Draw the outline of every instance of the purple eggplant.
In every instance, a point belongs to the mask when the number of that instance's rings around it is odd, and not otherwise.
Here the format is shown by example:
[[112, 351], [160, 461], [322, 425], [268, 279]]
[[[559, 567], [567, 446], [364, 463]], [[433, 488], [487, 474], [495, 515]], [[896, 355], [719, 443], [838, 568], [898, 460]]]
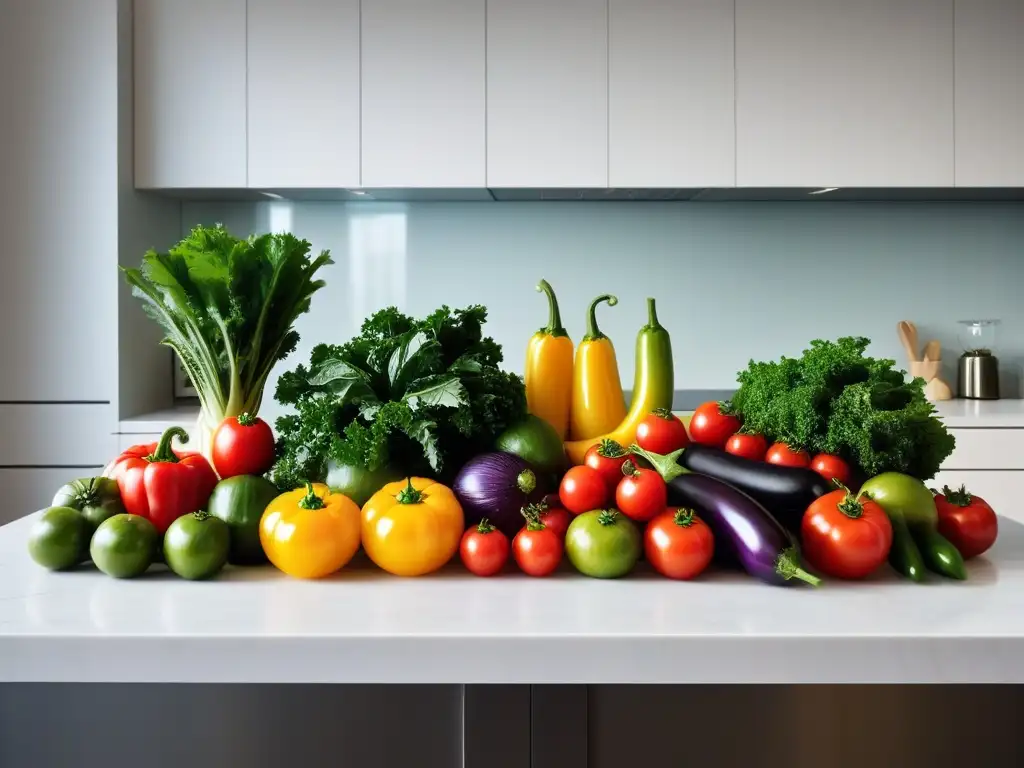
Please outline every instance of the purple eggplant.
[[747, 494], [771, 511], [786, 528], [795, 533], [799, 532], [804, 514], [809, 505], [821, 496], [833, 490], [823, 477], [809, 468], [787, 467], [749, 460], [712, 447], [692, 443], [683, 450], [677, 461], [684, 469], [709, 476], [727, 483]]
[[648, 452], [633, 446], [632, 451], [648, 460], [668, 484], [669, 504], [694, 508], [713, 531], [717, 548], [726, 558], [737, 561], [748, 574], [774, 585], [788, 585], [795, 579], [817, 586], [821, 580], [802, 569], [794, 540], [781, 524], [755, 499], [725, 482], [706, 475], [691, 472], [675, 463], [681, 450], [665, 456]]

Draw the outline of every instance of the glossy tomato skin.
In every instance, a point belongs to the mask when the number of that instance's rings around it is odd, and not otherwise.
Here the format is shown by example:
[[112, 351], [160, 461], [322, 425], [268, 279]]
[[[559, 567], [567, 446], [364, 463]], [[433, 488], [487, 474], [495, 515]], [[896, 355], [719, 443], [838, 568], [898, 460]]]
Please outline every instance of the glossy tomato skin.
[[[839, 489], [820, 497], [810, 505], [803, 518], [801, 529], [802, 553], [812, 566], [826, 575], [846, 579], [859, 579], [868, 576], [886, 562], [893, 539], [892, 525], [881, 506], [865, 497], [856, 498], [846, 490]], [[859, 511], [859, 516], [851, 517], [843, 508]]]
[[552, 531], [563, 540], [572, 518], [569, 511], [559, 506], [549, 508], [541, 514], [539, 518], [546, 528]]
[[835, 481], [844, 486], [850, 486], [852, 473], [848, 464], [840, 457], [828, 454], [818, 454], [811, 459], [810, 467], [830, 483]]
[[636, 521], [649, 521], [665, 509], [667, 502], [667, 487], [664, 481], [656, 471], [637, 467], [630, 462], [623, 466], [626, 473], [616, 489], [615, 498], [617, 508], [625, 515]]
[[236, 417], [229, 417], [222, 422], [215, 432], [212, 440], [211, 457], [213, 465], [221, 479], [242, 475], [262, 475], [270, 469], [274, 462], [274, 437], [270, 426], [259, 417], [249, 417], [246, 413]]
[[725, 451], [731, 454], [754, 461], [764, 461], [768, 450], [768, 444], [763, 435], [755, 434], [736, 433], [729, 438], [725, 446]]
[[553, 531], [542, 526], [534, 530], [528, 525], [515, 536], [512, 543], [512, 551], [517, 564], [523, 572], [530, 576], [539, 577], [547, 576], [557, 568], [562, 558], [563, 550], [563, 539]]
[[630, 455], [622, 445], [612, 440], [603, 440], [586, 451], [583, 464], [597, 471], [604, 480], [609, 495], [613, 493], [622, 477], [622, 465], [629, 459]]
[[559, 488], [559, 497], [563, 507], [573, 514], [579, 514], [596, 508], [603, 507], [609, 495], [608, 489], [604, 478], [601, 473], [589, 466], [581, 465], [571, 468], [564, 476]]
[[460, 542], [460, 555], [463, 563], [470, 572], [478, 576], [487, 577], [494, 575], [502, 570], [509, 557], [510, 545], [506, 535], [492, 526], [484, 519], [480, 523], [466, 530]]
[[805, 450], [795, 450], [783, 442], [777, 442], [769, 447], [765, 457], [766, 462], [783, 466], [798, 467], [802, 467], [806, 468], [810, 465], [811, 457]]
[[632, 570], [640, 556], [642, 549], [641, 535], [636, 524], [616, 510], [593, 510], [576, 517], [572, 522], [566, 537], [566, 553], [571, 563], [581, 574], [595, 578], [617, 578], [626, 575]]
[[730, 414], [722, 413], [720, 403], [712, 401], [698, 406], [691, 419], [689, 429], [690, 441], [719, 448], [723, 448], [730, 437], [740, 429], [741, 423], [738, 418]]
[[965, 559], [977, 556], [988, 550], [996, 540], [998, 533], [998, 523], [996, 513], [984, 499], [969, 493], [963, 486], [959, 491], [952, 491], [947, 487], [943, 487], [943, 493], [934, 497], [938, 514], [938, 531], [953, 544]]
[[646, 558], [659, 573], [669, 578], [685, 580], [694, 578], [705, 570], [714, 555], [714, 538], [711, 529], [692, 510], [668, 508], [649, 522], [644, 533], [644, 549]]
[[680, 419], [667, 410], [659, 409], [647, 414], [640, 422], [637, 428], [636, 439], [638, 445], [645, 450], [655, 453], [666, 455], [676, 450], [686, 447], [690, 441], [686, 428]]

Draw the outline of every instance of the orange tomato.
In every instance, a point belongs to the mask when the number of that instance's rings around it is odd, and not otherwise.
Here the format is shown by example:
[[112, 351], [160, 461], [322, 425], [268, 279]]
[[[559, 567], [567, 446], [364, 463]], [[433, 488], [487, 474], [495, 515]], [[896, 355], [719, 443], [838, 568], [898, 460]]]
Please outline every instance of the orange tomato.
[[350, 561], [358, 549], [360, 542], [360, 516], [358, 506], [346, 496], [332, 493], [325, 484], [310, 484], [304, 489], [298, 489], [280, 495], [269, 504], [262, 515], [259, 529], [261, 545], [271, 563], [286, 574], [300, 578], [319, 578], [337, 571]]
[[362, 510], [362, 539], [364, 550], [374, 563], [384, 570], [399, 576], [415, 576], [427, 574], [444, 566], [458, 550], [465, 525], [463, 510], [453, 493], [448, 487], [426, 478], [413, 477], [406, 480], [387, 484], [367, 501]]

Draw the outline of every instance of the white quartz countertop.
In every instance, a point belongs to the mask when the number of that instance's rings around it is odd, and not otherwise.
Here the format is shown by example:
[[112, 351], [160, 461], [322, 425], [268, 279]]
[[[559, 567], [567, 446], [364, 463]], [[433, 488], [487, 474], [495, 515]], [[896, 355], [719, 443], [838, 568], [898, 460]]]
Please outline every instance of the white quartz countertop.
[[970, 580], [958, 583], [936, 577], [922, 586], [902, 580], [889, 571], [863, 583], [826, 582], [821, 588], [767, 586], [741, 574], [717, 572], [690, 583], [668, 581], [643, 568], [621, 581], [592, 580], [567, 571], [543, 580], [510, 573], [491, 579], [474, 578], [455, 564], [437, 575], [416, 579], [392, 577], [363, 562], [317, 583], [291, 579], [270, 568], [228, 569], [212, 582], [187, 582], [156, 568], [138, 580], [116, 581], [87, 566], [73, 572], [49, 573], [32, 562], [25, 551], [32, 516], [0, 528], [0, 681], [579, 683], [1024, 682], [1024, 526], [1002, 518], [1000, 538], [989, 554], [969, 563]]
[[988, 401], [955, 399], [949, 401], [939, 402], [935, 404], [939, 416], [949, 428], [1024, 428], [1024, 399], [1005, 399]]

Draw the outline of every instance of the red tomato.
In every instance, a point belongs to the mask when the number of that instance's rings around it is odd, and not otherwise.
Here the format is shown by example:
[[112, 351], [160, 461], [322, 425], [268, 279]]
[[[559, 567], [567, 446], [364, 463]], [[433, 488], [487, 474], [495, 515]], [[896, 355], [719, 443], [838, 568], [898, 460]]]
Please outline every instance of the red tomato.
[[776, 442], [768, 449], [765, 460], [769, 463], [785, 466], [796, 467], [808, 467], [810, 463], [810, 456], [805, 450], [794, 450], [786, 444], [782, 442]]
[[622, 478], [622, 465], [629, 457], [629, 453], [616, 441], [609, 439], [603, 439], [600, 443], [596, 444], [587, 450], [583, 464], [598, 471], [604, 480], [609, 495], [613, 493], [616, 487]]
[[508, 559], [510, 548], [508, 538], [485, 518], [478, 524], [466, 530], [462, 537], [460, 545], [460, 556], [467, 569], [478, 576], [491, 576], [501, 571]]
[[647, 522], [666, 509], [667, 499], [667, 487], [660, 475], [654, 470], [637, 468], [631, 460], [623, 465], [624, 476], [615, 492], [616, 505], [621, 512], [634, 520]]
[[267, 423], [258, 417], [242, 414], [237, 417], [229, 417], [222, 422], [213, 435], [211, 453], [212, 464], [221, 479], [241, 475], [262, 475], [270, 469], [274, 461], [274, 437], [271, 429]]
[[570, 513], [565, 509], [561, 507], [550, 507], [539, 514], [539, 520], [547, 528], [564, 540], [565, 535], [571, 519]]
[[851, 472], [849, 465], [840, 457], [828, 454], [818, 454], [811, 459], [810, 468], [819, 474], [829, 482], [836, 481], [843, 486], [847, 486], [850, 484]]
[[990, 548], [996, 539], [998, 532], [998, 524], [996, 514], [989, 504], [979, 497], [968, 492], [963, 485], [957, 492], [944, 485], [942, 494], [935, 496], [935, 501], [938, 513], [938, 531], [953, 544], [965, 559], [977, 556]]
[[637, 429], [636, 438], [637, 444], [645, 450], [664, 455], [669, 454], [688, 445], [690, 441], [684, 424], [679, 419], [666, 409], [658, 409], [646, 415], [640, 422]]
[[801, 528], [802, 552], [810, 564], [825, 574], [840, 578], [857, 579], [868, 576], [886, 561], [893, 538], [892, 526], [884, 510], [876, 503], [865, 497], [856, 497], [846, 489], [839, 489], [820, 497], [809, 506], [803, 518]]
[[514, 558], [522, 571], [531, 576], [547, 576], [555, 570], [561, 561], [563, 550], [563, 543], [561, 538], [541, 523], [531, 521], [513, 538], [512, 547]]
[[595, 509], [604, 508], [609, 492], [604, 479], [600, 472], [589, 466], [580, 465], [571, 468], [564, 476], [559, 488], [559, 497], [564, 508], [574, 514], [578, 514]]
[[668, 508], [649, 522], [644, 533], [644, 545], [645, 557], [660, 574], [673, 579], [690, 579], [703, 572], [713, 557], [714, 549], [714, 539], [711, 529], [690, 509], [681, 508], [677, 509]]
[[768, 448], [767, 440], [761, 434], [754, 434], [736, 433], [730, 437], [725, 446], [725, 452], [755, 461], [764, 461]]
[[722, 403], [711, 401], [700, 405], [695, 411], [689, 425], [690, 438], [693, 442], [716, 447], [723, 448], [730, 437], [740, 429], [741, 423], [738, 418], [730, 414], [722, 412]]

